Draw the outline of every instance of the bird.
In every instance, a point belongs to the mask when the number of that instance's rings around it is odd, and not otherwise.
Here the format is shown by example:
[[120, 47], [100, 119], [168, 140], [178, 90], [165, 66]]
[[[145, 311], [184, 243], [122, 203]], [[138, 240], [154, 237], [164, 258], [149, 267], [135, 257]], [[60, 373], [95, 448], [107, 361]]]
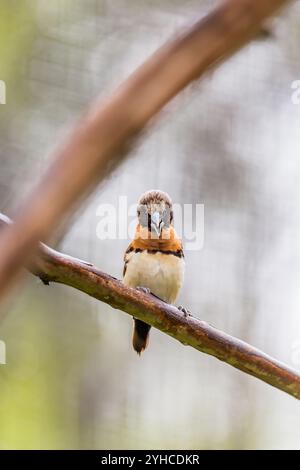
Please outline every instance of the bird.
[[[153, 294], [168, 303], [174, 304], [184, 281], [185, 262], [182, 243], [174, 228], [174, 217], [172, 200], [167, 193], [160, 190], [149, 190], [140, 197], [137, 206], [137, 224], [134, 237], [127, 249], [124, 258], [123, 283], [127, 286], [139, 289], [145, 292]], [[138, 319], [134, 318], [134, 325], [132, 343], [134, 349], [139, 355], [147, 348], [150, 330], [151, 326]], [[185, 308], [180, 307], [185, 314]]]

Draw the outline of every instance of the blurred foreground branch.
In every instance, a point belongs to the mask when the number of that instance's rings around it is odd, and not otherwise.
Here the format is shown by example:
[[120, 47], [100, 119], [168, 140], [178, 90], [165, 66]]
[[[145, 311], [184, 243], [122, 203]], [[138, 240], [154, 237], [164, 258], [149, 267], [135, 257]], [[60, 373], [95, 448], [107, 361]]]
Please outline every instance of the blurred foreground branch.
[[[30, 268], [31, 272], [39, 277], [46, 284], [53, 282], [64, 284], [75, 288], [128, 314], [146, 322], [181, 342], [207, 354], [214, 356], [220, 360], [277, 388], [300, 400], [300, 374], [248, 344], [221, 331], [205, 322], [191, 316], [185, 317], [182, 312], [174, 306], [167, 304], [156, 297], [126, 286], [120, 281], [107, 274], [103, 273], [91, 264], [60, 253], [40, 243], [35, 263]], [[0, 227], [10, 222], [8, 218], [0, 214]]]
[[103, 180], [111, 170], [123, 160], [133, 140], [166, 103], [186, 86], [216, 64], [225, 59], [260, 33], [263, 22], [288, 0], [227, 0], [212, 12], [163, 46], [156, 52], [132, 75], [124, 82], [110, 98], [101, 103], [96, 102], [88, 113], [78, 124], [62, 146], [55, 153], [50, 167], [37, 186], [21, 204], [17, 212], [13, 216], [15, 224], [3, 230], [0, 236], [0, 294], [7, 287], [22, 265], [28, 261], [37, 247], [39, 240], [46, 240], [65, 214], [71, 208], [98, 183]]

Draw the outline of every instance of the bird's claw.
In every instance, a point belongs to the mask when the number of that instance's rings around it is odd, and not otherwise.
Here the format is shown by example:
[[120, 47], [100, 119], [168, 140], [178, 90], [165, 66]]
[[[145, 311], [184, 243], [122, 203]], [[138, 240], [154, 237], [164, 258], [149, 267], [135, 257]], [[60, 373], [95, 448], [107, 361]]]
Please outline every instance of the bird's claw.
[[178, 310], [179, 310], [183, 313], [184, 317], [186, 317], [191, 316], [191, 312], [187, 309], [184, 307], [180, 305], [179, 307], [178, 305]]
[[151, 293], [150, 289], [146, 287], [141, 286], [137, 286], [136, 289], [144, 293], [149, 294]]

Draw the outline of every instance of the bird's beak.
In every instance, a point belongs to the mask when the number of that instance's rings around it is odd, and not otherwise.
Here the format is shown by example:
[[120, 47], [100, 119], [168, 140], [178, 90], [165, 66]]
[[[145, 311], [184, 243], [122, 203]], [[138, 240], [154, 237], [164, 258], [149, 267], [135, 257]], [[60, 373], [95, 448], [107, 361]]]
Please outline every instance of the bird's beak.
[[151, 216], [151, 231], [157, 235], [159, 237], [161, 233], [162, 227], [163, 229], [163, 224], [160, 213], [158, 212], [154, 212]]

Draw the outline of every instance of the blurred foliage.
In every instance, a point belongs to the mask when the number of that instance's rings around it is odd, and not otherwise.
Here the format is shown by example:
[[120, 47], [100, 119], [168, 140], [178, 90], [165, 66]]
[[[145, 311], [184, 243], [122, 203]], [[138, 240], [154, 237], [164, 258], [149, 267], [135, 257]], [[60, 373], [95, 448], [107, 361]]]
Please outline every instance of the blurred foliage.
[[[49, 288], [48, 299], [46, 306], [42, 285], [34, 281], [20, 297], [1, 328], [1, 339], [5, 341], [7, 350], [7, 365], [0, 368], [0, 418], [2, 425], [0, 431], [0, 449], [19, 448], [23, 449], [38, 448], [73, 448], [78, 446], [79, 426], [79, 400], [80, 378], [75, 371], [84, 366], [88, 352], [100, 338], [98, 330], [93, 326], [93, 322], [86, 323], [81, 310], [74, 306], [70, 312], [63, 292], [56, 292], [56, 305], [52, 301], [53, 289]], [[57, 319], [60, 315], [65, 317], [60, 324], [61, 328], [66, 327], [63, 331], [57, 329]]]
[[17, 1], [19, 0], [1, 0], [0, 31], [0, 78], [10, 84], [10, 89], [14, 92], [9, 94], [9, 99], [15, 101], [20, 97], [21, 84], [20, 75], [24, 70], [26, 58], [34, 39], [36, 31], [35, 14], [35, 7], [34, 2], [27, 0]]

